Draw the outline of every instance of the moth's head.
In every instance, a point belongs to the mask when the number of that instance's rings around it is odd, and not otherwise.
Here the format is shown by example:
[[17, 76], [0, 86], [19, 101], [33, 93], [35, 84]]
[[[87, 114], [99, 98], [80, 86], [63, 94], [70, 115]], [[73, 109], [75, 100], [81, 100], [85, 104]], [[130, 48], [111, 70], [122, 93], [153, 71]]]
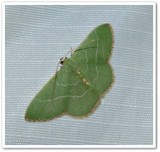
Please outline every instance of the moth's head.
[[64, 58], [60, 58], [60, 64], [63, 65], [64, 65], [64, 63], [67, 58], [68, 57], [62, 57]]

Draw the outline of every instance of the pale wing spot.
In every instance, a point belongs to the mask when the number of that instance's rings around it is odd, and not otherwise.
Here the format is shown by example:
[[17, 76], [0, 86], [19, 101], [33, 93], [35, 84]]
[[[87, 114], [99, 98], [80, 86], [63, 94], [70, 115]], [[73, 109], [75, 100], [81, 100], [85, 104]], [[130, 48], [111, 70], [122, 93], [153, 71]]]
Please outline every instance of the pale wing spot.
[[86, 85], [89, 85], [89, 83], [90, 82], [86, 81]]
[[83, 83], [89, 85], [89, 83], [85, 78], [81, 79], [83, 80]]
[[87, 80], [84, 78], [82, 79], [85, 84]]
[[76, 72], [80, 75], [80, 71]]

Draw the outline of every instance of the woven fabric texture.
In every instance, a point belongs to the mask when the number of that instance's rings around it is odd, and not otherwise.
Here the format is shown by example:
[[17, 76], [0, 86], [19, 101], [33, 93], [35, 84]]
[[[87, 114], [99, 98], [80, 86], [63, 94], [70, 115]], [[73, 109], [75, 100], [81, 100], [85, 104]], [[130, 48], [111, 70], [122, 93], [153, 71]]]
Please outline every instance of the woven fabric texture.
[[[44, 6], [22, 6], [24, 5], [17, 6], [7, 5], [5, 12], [5, 19], [6, 23], [5, 27], [6, 37], [5, 41], [6, 46], [5, 51], [5, 114], [5, 141], [6, 145], [72, 145], [80, 144], [107, 145], [148, 145], [153, 144], [153, 68], [153, 7], [143, 5], [121, 6], [115, 5], [105, 6], [63, 6], [65, 5], [57, 6], [52, 5]], [[79, 45], [91, 30], [102, 23], [110, 23], [113, 28], [115, 42], [110, 62], [114, 70], [115, 77], [115, 81], [112, 87], [102, 100], [101, 104], [93, 114], [86, 118], [78, 119], [67, 116], [63, 116], [52, 121], [37, 123], [31, 123], [24, 120], [25, 111], [30, 102], [35, 95], [54, 74], [59, 60], [69, 50]]]

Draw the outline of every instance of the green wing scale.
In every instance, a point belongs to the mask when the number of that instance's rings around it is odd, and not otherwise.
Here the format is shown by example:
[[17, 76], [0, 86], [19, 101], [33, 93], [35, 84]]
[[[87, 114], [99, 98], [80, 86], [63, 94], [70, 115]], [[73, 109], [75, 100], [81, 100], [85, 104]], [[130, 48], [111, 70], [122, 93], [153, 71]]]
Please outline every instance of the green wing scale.
[[53, 119], [60, 116], [64, 114], [80, 117], [86, 116], [92, 112], [97, 106], [103, 94], [110, 88], [113, 81], [113, 72], [111, 67], [109, 63], [109, 60], [111, 53], [113, 45], [113, 34], [112, 27], [108, 24], [102, 24], [94, 29], [79, 46], [75, 50], [70, 58], [65, 58], [62, 66], [60, 70], [56, 72], [55, 77], [54, 75], [36, 96], [35, 96], [26, 110], [25, 119], [29, 121], [45, 121]]

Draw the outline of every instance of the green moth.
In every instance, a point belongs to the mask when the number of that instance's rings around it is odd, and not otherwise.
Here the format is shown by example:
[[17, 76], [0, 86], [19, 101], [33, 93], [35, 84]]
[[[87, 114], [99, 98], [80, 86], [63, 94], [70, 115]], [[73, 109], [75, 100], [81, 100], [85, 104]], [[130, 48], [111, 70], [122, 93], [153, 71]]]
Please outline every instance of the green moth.
[[109, 60], [113, 46], [113, 33], [111, 25], [107, 24], [102, 24], [92, 30], [82, 43], [74, 50], [70, 51], [71, 52], [71, 58], [63, 57], [59, 62], [62, 66], [40, 91], [33, 99], [28, 107], [25, 115], [25, 119], [29, 121], [47, 121], [62, 115], [65, 114], [78, 117], [87, 116], [96, 108], [101, 98], [104, 94], [111, 86], [112, 82], [114, 81], [113, 77], [113, 73]]

